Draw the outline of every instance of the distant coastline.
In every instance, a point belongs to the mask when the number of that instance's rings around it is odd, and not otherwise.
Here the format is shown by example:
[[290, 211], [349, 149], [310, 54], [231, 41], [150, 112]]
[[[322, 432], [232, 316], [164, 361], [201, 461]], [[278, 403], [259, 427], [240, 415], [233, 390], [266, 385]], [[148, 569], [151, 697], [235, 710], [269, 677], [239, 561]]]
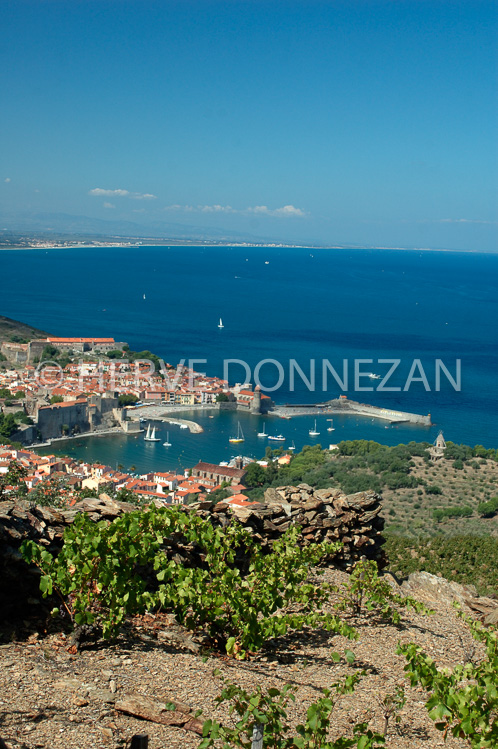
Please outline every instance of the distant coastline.
[[[231, 239], [222, 240], [216, 239], [143, 237], [95, 235], [76, 234], [74, 235], [61, 233], [61, 240], [51, 240], [42, 232], [0, 231], [0, 250], [41, 250], [64, 249], [122, 248], [159, 247], [203, 247], [222, 248], [229, 247], [301, 249], [367, 251], [372, 250], [391, 251], [436, 252], [467, 254], [497, 254], [498, 250], [490, 251], [472, 249], [465, 249], [422, 247], [339, 244], [294, 243]], [[4, 237], [12, 237], [11, 244]]]

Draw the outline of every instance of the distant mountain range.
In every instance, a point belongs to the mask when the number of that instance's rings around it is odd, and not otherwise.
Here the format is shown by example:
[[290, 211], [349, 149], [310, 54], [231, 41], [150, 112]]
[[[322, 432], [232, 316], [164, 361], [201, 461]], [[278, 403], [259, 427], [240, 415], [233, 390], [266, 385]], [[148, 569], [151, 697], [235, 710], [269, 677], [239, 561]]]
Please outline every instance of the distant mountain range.
[[124, 220], [103, 219], [59, 213], [26, 213], [15, 214], [0, 214], [0, 231], [13, 232], [17, 234], [38, 232], [59, 234], [88, 235], [116, 237], [125, 237], [171, 239], [228, 242], [249, 242], [253, 241], [258, 244], [266, 242], [274, 243], [275, 239], [254, 236], [232, 232], [210, 227], [196, 227], [175, 223], [156, 221], [146, 225]]

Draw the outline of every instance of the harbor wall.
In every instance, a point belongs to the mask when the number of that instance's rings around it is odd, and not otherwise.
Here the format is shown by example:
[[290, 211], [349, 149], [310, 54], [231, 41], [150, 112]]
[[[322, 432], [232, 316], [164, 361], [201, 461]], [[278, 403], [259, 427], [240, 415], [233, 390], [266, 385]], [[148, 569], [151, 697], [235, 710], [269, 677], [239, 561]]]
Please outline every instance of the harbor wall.
[[427, 426], [431, 426], [432, 423], [430, 414], [426, 415], [422, 415], [385, 408], [378, 407], [346, 400], [347, 407], [343, 410], [353, 412], [360, 415], [370, 416], [394, 422], [405, 422]]

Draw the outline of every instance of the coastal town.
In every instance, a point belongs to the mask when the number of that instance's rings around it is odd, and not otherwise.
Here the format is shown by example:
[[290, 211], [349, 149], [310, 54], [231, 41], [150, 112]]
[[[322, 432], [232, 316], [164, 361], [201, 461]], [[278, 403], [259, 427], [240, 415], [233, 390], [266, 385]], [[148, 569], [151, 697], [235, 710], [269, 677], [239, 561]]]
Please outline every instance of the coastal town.
[[130, 347], [111, 338], [48, 338], [26, 342], [4, 342], [0, 347], [5, 366], [0, 371], [0, 475], [7, 475], [12, 461], [21, 467], [27, 495], [56, 487], [58, 495], [67, 506], [73, 504], [83, 491], [124, 496], [134, 495], [138, 501], [162, 504], [182, 504], [203, 497], [221, 486], [228, 488], [230, 504], [243, 505], [248, 503], [243, 482], [247, 459], [235, 458], [230, 465], [199, 463], [183, 473], [158, 472], [136, 475], [104, 465], [88, 463], [54, 455], [41, 456], [30, 448], [50, 445], [54, 441], [90, 434], [105, 434], [115, 432], [134, 434], [142, 430], [139, 414], [146, 412], [148, 407], [161, 405], [162, 410], [190, 407], [234, 408], [254, 413], [264, 413], [273, 404], [270, 398], [247, 384], [229, 388], [228, 382], [215, 377], [208, 377], [182, 365], [177, 367], [161, 362], [160, 369], [151, 368], [151, 361], [143, 356], [125, 358]]
[[[50, 448], [56, 443], [88, 436], [120, 434], [138, 436], [148, 426], [144, 439], [154, 441], [150, 434], [150, 423], [159, 420], [177, 424], [194, 433], [203, 430], [197, 422], [178, 418], [182, 410], [230, 410], [256, 414], [274, 414], [286, 419], [307, 414], [350, 414], [377, 418], [392, 424], [410, 422], [430, 426], [432, 417], [406, 413], [355, 402], [342, 395], [326, 403], [276, 407], [272, 399], [251, 383], [230, 384], [225, 380], [198, 372], [183, 362], [175, 366], [165, 362], [149, 351], [133, 352], [127, 343], [108, 337], [58, 337], [48, 336], [23, 340], [17, 335], [0, 343], [0, 474], [8, 474], [12, 460], [21, 467], [23, 483], [28, 494], [38, 497], [45, 489], [54, 491], [64, 504], [74, 503], [83, 491], [97, 496], [103, 493], [140, 502], [154, 501], [159, 504], [182, 504], [202, 499], [220, 487], [226, 491], [233, 506], [248, 504], [244, 482], [247, 465], [255, 461], [265, 468], [269, 461], [237, 456], [219, 465], [201, 462], [177, 472], [126, 473], [122, 467], [88, 463], [73, 458], [37, 454], [36, 448]], [[270, 459], [279, 464], [290, 463], [293, 455], [277, 449]], [[230, 442], [243, 442], [234, 437]]]

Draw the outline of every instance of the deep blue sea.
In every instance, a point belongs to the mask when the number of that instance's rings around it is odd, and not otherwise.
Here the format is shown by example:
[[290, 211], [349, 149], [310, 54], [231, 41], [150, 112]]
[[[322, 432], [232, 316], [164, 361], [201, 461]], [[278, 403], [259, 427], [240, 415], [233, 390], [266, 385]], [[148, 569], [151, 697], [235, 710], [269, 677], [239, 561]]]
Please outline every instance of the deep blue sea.
[[[497, 372], [498, 368], [498, 255], [421, 251], [224, 247], [135, 247], [6, 251], [0, 253], [0, 313], [63, 336], [109, 336], [128, 342], [133, 350], [149, 349], [173, 365], [182, 359], [206, 359], [195, 368], [222, 377], [224, 359], [238, 359], [247, 362], [253, 376], [257, 363], [269, 358], [280, 363], [284, 374], [283, 384], [270, 394], [277, 402], [312, 403], [345, 394], [363, 402], [432, 415], [435, 427], [389, 427], [368, 419], [338, 418], [332, 441], [322, 420], [320, 443], [365, 437], [393, 445], [411, 440], [433, 440], [441, 427], [449, 440], [498, 448]], [[150, 446], [135, 438], [95, 438], [70, 447], [82, 457], [144, 468], [172, 468], [181, 464], [191, 465], [198, 459], [220, 461], [233, 454], [227, 437], [240, 417], [246, 436], [243, 453], [257, 455], [264, 451], [254, 433], [261, 423], [257, 417], [225, 414], [215, 419], [202, 418], [206, 431], [200, 436], [170, 426], [173, 447], [165, 450], [160, 442]], [[374, 391], [354, 392], [354, 359], [373, 360], [360, 365], [361, 371], [385, 374], [390, 366], [379, 359], [401, 360], [387, 386], [401, 387], [401, 392], [375, 392], [381, 381], [361, 378], [360, 385]], [[273, 421], [267, 431], [280, 431], [299, 448], [309, 442], [310, 417]], [[297, 375], [293, 391], [288, 376], [292, 358], [309, 378], [311, 360], [316, 360], [315, 392], [311, 392]], [[438, 358], [455, 379], [458, 359], [461, 363], [461, 390], [456, 390], [443, 373], [440, 390], [436, 391], [435, 362]], [[329, 373], [326, 386], [321, 371], [325, 359], [342, 375], [345, 360], [349, 375], [348, 389], [344, 392]], [[260, 366], [261, 384], [272, 387], [279, 377], [276, 363]], [[414, 358], [419, 360], [427, 381], [414, 381], [404, 390]], [[228, 370], [230, 382], [245, 380], [243, 367], [232, 364]], [[217, 328], [221, 316], [225, 328]]]

